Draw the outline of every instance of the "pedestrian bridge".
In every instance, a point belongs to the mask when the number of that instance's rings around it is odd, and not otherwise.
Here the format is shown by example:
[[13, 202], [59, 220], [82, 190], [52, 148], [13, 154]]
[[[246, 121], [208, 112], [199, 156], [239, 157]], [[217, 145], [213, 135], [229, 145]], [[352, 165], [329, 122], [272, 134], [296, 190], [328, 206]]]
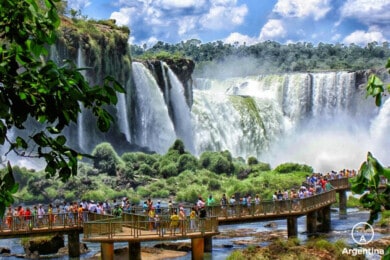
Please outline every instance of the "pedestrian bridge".
[[[297, 236], [297, 217], [306, 216], [308, 235], [317, 231], [326, 232], [331, 230], [330, 205], [336, 202], [336, 193], [339, 193], [340, 209], [347, 206], [340, 204], [346, 201], [345, 192], [349, 187], [348, 177], [340, 179], [330, 180], [334, 189], [325, 192], [300, 199], [293, 199], [277, 201], [261, 201], [258, 205], [253, 204], [247, 207], [238, 204], [233, 206], [223, 207], [219, 206], [207, 207], [208, 214], [206, 218], [196, 218], [192, 226], [189, 219], [179, 221], [178, 225], [173, 228], [169, 214], [160, 214], [158, 221], [149, 221], [148, 216], [140, 209], [133, 214], [123, 213], [121, 217], [115, 217], [111, 215], [88, 214], [88, 220], [84, 222], [75, 212], [73, 217], [68, 214], [46, 215], [40, 226], [30, 225], [21, 217], [14, 217], [10, 220], [4, 219], [1, 224], [0, 238], [24, 237], [37, 236], [60, 233], [68, 235], [69, 256], [74, 257], [79, 256], [79, 234], [84, 233], [83, 241], [101, 243], [102, 259], [113, 259], [114, 242], [129, 242], [129, 259], [140, 259], [141, 252], [140, 247], [140, 242], [153, 241], [191, 239], [192, 249], [192, 259], [203, 259], [204, 252], [212, 251], [212, 237], [219, 234], [218, 225], [233, 224], [280, 219], [287, 219], [288, 237]], [[189, 212], [189, 208], [185, 208], [186, 212]], [[163, 209], [168, 213], [168, 209]]]

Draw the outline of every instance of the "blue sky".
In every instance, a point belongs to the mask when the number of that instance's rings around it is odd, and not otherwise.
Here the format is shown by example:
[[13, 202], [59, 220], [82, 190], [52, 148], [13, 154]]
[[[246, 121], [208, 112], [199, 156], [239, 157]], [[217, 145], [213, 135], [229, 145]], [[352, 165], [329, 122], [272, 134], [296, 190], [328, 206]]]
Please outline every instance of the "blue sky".
[[268, 40], [276, 41], [283, 44], [298, 42], [323, 43], [335, 43], [366, 45], [366, 43], [375, 41], [379, 44], [390, 40], [390, 0], [68, 0], [68, 7], [79, 10], [90, 19], [115, 19], [118, 25], [127, 25], [131, 31], [129, 42], [140, 45], [146, 43], [148, 48], [158, 41], [176, 43], [192, 39], [199, 39], [203, 43], [220, 40], [231, 43], [237, 42], [249, 45]]

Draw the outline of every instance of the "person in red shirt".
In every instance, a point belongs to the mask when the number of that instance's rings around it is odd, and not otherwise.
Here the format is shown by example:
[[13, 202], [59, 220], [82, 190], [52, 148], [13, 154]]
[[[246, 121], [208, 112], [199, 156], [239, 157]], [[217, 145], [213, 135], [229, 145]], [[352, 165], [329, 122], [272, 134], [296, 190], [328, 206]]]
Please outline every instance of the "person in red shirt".
[[319, 181], [318, 182], [318, 183], [321, 187], [322, 188], [322, 192], [326, 191], [325, 190], [325, 186], [327, 182], [324, 178], [325, 177], [321, 176]]
[[30, 209], [28, 206], [24, 212], [24, 219], [27, 224], [27, 229], [30, 229], [31, 231], [32, 227], [31, 218], [32, 214]]
[[24, 218], [24, 212], [25, 212], [22, 206], [18, 206], [17, 213], [17, 214], [19, 221], [20, 227], [18, 228], [24, 228], [25, 223]]

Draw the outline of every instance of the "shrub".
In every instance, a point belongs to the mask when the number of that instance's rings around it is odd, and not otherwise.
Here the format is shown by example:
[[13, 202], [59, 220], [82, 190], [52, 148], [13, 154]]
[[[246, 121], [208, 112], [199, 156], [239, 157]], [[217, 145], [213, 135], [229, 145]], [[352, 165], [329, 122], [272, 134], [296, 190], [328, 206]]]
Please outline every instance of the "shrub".
[[184, 154], [185, 152], [185, 147], [183, 141], [179, 139], [177, 139], [174, 143], [169, 149], [169, 151], [173, 150], [178, 152], [180, 154]]
[[178, 172], [180, 173], [186, 170], [195, 171], [198, 167], [198, 161], [196, 157], [190, 154], [181, 154], [178, 161]]
[[100, 171], [98, 172], [106, 173], [111, 176], [115, 176], [116, 174], [116, 168], [120, 161], [118, 156], [114, 149], [110, 143], [102, 143], [98, 145], [97, 145], [92, 152], [93, 157], [94, 155], [93, 161], [94, 167]]
[[205, 168], [218, 174], [224, 173], [229, 174], [231, 174], [234, 168], [232, 163], [229, 159], [229, 157], [224, 156], [223, 153], [206, 151], [208, 152], [206, 152], [202, 153], [200, 157], [200, 165]]
[[256, 165], [252, 165], [252, 167], [251, 165], [252, 171], [259, 172], [270, 171], [271, 169], [271, 167], [269, 163], [258, 162]]
[[162, 166], [162, 168], [160, 170], [160, 174], [165, 178], [171, 177], [173, 176], [177, 176], [178, 174], [178, 170], [175, 163], [171, 162], [166, 165]]
[[152, 176], [152, 177], [156, 175], [156, 172], [148, 165], [144, 163], [142, 163], [137, 171], [138, 174], [141, 175], [148, 176]]
[[310, 166], [304, 164], [292, 163], [284, 163], [279, 165], [274, 169], [274, 170], [279, 173], [283, 173], [298, 172], [304, 172], [311, 173], [313, 172], [313, 168]]
[[257, 158], [256, 158], [252, 156], [248, 158], [247, 163], [249, 165], [254, 165], [258, 163], [258, 162]]

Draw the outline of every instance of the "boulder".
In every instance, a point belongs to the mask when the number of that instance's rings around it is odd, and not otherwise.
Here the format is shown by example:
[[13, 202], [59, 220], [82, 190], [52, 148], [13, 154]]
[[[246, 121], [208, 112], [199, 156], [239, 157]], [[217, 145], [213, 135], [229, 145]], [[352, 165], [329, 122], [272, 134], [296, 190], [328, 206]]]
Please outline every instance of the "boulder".
[[64, 236], [58, 234], [51, 237], [52, 238], [43, 237], [33, 238], [24, 244], [24, 249], [27, 257], [30, 258], [35, 257], [41, 255], [56, 254], [60, 248], [64, 247]]

